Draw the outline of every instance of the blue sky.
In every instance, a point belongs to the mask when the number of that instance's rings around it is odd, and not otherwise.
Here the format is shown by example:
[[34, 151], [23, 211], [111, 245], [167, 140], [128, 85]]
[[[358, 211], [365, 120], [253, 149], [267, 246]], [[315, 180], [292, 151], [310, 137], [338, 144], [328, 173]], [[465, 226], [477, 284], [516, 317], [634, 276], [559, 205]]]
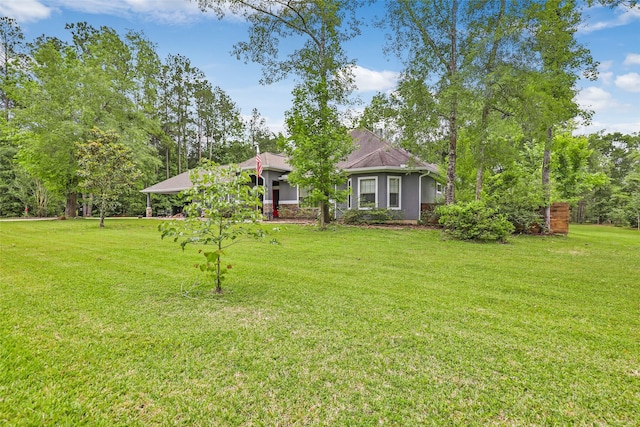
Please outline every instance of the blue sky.
[[[266, 119], [269, 125], [275, 132], [283, 129], [284, 113], [290, 106], [293, 81], [287, 80], [268, 86], [260, 86], [261, 68], [255, 64], [245, 64], [230, 54], [233, 44], [246, 38], [247, 25], [234, 17], [220, 21], [211, 13], [203, 14], [196, 5], [185, 0], [0, 0], [0, 15], [13, 17], [18, 21], [28, 41], [42, 34], [67, 39], [69, 34], [64, 28], [65, 23], [85, 21], [94, 26], [106, 25], [122, 33], [129, 29], [142, 30], [157, 47], [157, 51], [163, 59], [170, 53], [185, 55], [206, 74], [211, 83], [224, 89], [240, 107], [244, 115], [249, 115], [255, 106]], [[586, 11], [584, 24], [579, 31], [578, 39], [591, 50], [594, 59], [600, 63], [598, 81], [581, 81], [577, 102], [595, 112], [591, 125], [580, 125], [577, 133], [588, 133], [600, 131], [629, 133], [640, 132], [640, 7], [633, 10], [595, 7]], [[365, 104], [375, 93], [392, 90], [402, 68], [398, 59], [383, 55], [384, 33], [375, 27], [363, 28], [362, 35], [347, 45], [348, 56], [358, 64], [356, 71], [357, 94]]]

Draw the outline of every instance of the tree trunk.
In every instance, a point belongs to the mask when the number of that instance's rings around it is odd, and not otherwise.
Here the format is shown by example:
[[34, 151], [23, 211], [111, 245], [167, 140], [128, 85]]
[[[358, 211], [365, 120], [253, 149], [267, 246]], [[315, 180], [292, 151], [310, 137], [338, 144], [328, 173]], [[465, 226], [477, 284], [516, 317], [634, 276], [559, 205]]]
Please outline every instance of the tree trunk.
[[202, 119], [199, 119], [198, 124], [198, 145], [197, 149], [198, 155], [198, 161], [200, 162], [202, 159]]
[[88, 194], [90, 195], [83, 194], [83, 216], [88, 218], [92, 216], [93, 198], [93, 194]]
[[181, 160], [182, 162], [181, 155], [181, 147], [182, 145], [180, 136], [178, 136], [177, 141], [177, 158], [178, 162], [177, 169], [177, 173], [180, 174], [181, 172]]
[[330, 213], [330, 205], [327, 203], [325, 203], [322, 210], [322, 215], [324, 218], [324, 220], [323, 220], [325, 228], [326, 228], [326, 225], [331, 222]]
[[75, 218], [76, 216], [77, 202], [77, 194], [75, 192], [67, 194], [66, 200], [65, 213], [65, 217], [70, 218]]
[[[217, 245], [218, 249], [218, 253], [216, 265], [216, 286], [215, 293], [222, 294], [221, 280], [222, 282], [221, 271], [221, 265], [222, 245], [222, 241], [218, 241]], [[222, 236], [223, 228], [222, 223], [219, 219], [218, 226], [218, 236]]]
[[456, 117], [455, 105], [449, 120], [450, 134], [450, 141], [448, 158], [447, 181], [445, 191], [445, 204], [449, 205], [455, 203], [455, 187], [456, 171], [457, 141]]
[[170, 177], [170, 166], [169, 162], [170, 160], [169, 151], [169, 147], [167, 147], [166, 150], [165, 155], [166, 173], [166, 179], [169, 179]]
[[104, 228], [104, 222], [106, 211], [106, 201], [104, 200], [102, 200], [100, 210], [100, 228]]
[[548, 232], [552, 232], [551, 228], [550, 215], [551, 193], [550, 177], [551, 161], [551, 152], [553, 135], [553, 131], [552, 127], [548, 127], [547, 130], [547, 139], [546, 137], [542, 169], [542, 182], [544, 202], [544, 218], [546, 230]]
[[[484, 172], [483, 161], [481, 160], [479, 165], [478, 166], [476, 176], [476, 181], [475, 200], [478, 201], [481, 199], [481, 195], [482, 191], [483, 183]], [[484, 146], [482, 146], [481, 149], [482, 153], [484, 150]]]
[[[449, 205], [455, 203], [455, 188], [456, 170], [457, 148], [457, 98], [454, 91], [451, 102], [451, 108], [449, 116], [449, 150], [448, 157], [447, 180], [445, 191], [445, 204]], [[457, 23], [458, 1], [453, 0], [452, 7], [451, 49], [449, 63], [449, 84], [457, 84]]]
[[319, 216], [319, 225], [321, 230], [325, 230], [326, 229], [325, 212], [325, 204], [322, 200], [319, 204], [320, 215]]
[[46, 189], [40, 181], [36, 179], [35, 183], [36, 185], [35, 190], [36, 202], [37, 206], [36, 215], [40, 217], [47, 217], [47, 212], [48, 194]]

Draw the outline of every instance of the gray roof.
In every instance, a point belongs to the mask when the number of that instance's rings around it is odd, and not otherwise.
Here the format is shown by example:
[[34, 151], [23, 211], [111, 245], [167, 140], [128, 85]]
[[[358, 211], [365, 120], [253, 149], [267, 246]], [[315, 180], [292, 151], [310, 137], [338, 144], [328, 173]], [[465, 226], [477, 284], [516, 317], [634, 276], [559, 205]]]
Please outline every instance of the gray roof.
[[168, 194], [176, 194], [184, 190], [191, 188], [192, 186], [189, 175], [190, 171], [186, 171], [178, 175], [163, 181], [140, 191], [143, 193]]
[[350, 132], [356, 148], [348, 157], [346, 161], [338, 163], [339, 168], [347, 171], [351, 171], [363, 169], [374, 171], [375, 170], [386, 170], [427, 171], [436, 174], [438, 173], [437, 165], [426, 163], [421, 161], [405, 150], [400, 148], [395, 147], [384, 141], [372, 132], [364, 129], [360, 129]]
[[[361, 171], [392, 171], [396, 172], [425, 171], [438, 175], [438, 169], [436, 165], [420, 161], [405, 150], [394, 147], [370, 131], [364, 129], [360, 129], [350, 132], [356, 147], [346, 160], [337, 164], [338, 168], [351, 172]], [[189, 171], [183, 173], [144, 189], [141, 193], [176, 194], [183, 190], [191, 188], [192, 184], [189, 178]], [[292, 168], [287, 161], [287, 157], [283, 154], [266, 152], [261, 154], [263, 170], [272, 170], [284, 172], [290, 172]], [[255, 156], [237, 165], [244, 170], [255, 170], [256, 163]]]
[[[265, 152], [260, 154], [262, 160], [263, 170], [270, 170], [287, 171], [287, 172], [292, 170], [291, 166], [287, 163], [287, 157], [283, 154], [277, 154], [269, 152]], [[243, 170], [255, 170], [256, 165], [255, 156], [237, 165]]]

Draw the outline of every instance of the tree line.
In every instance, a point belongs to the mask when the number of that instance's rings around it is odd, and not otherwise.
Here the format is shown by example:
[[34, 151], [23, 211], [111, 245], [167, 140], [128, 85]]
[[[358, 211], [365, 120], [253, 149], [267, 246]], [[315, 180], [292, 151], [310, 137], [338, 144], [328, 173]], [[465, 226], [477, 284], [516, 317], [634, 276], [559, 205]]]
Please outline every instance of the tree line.
[[[255, 108], [249, 119], [244, 119], [237, 105], [223, 89], [212, 86], [203, 73], [186, 56], [169, 54], [163, 61], [158, 57], [155, 45], [140, 32], [130, 31], [123, 35], [108, 27], [96, 28], [83, 22], [66, 25], [70, 41], [43, 35], [27, 43], [17, 21], [3, 16], [0, 22], [0, 216], [16, 216], [28, 213], [39, 216], [58, 215], [75, 216], [79, 205], [83, 205], [85, 214], [90, 215], [94, 196], [87, 191], [87, 168], [91, 161], [82, 158], [83, 151], [77, 144], [96, 142], [96, 132], [113, 132], [117, 140], [128, 148], [136, 172], [128, 175], [128, 189], [137, 190], [193, 168], [202, 158], [222, 163], [243, 161], [254, 153], [257, 145], [264, 150], [274, 149], [276, 137], [267, 129], [265, 120]], [[119, 213], [138, 214], [144, 212], [144, 201], [136, 190], [119, 195]], [[121, 165], [113, 165], [112, 175], [123, 170]]]
[[[594, 6], [638, 8], [636, 0], [518, 0], [463, 1], [459, 0], [386, 0], [384, 16], [374, 23], [387, 33], [389, 42], [385, 50], [399, 57], [405, 65], [398, 86], [391, 94], [377, 94], [357, 121], [358, 126], [382, 132], [384, 137], [427, 161], [440, 164], [445, 176], [445, 204], [477, 200], [506, 214], [516, 227], [524, 230], [534, 221], [549, 229], [551, 202], [569, 201], [575, 209], [575, 220], [637, 224], [639, 215], [637, 179], [638, 169], [636, 135], [610, 135], [572, 136], [576, 120], [588, 121], [591, 114], [575, 103], [579, 78], [597, 79], [597, 65], [588, 49], [574, 37], [582, 21], [583, 7]], [[226, 12], [242, 16], [250, 23], [248, 39], [235, 44], [235, 55], [263, 65], [263, 82], [269, 83], [291, 75], [297, 77], [292, 106], [286, 115], [287, 137], [279, 140], [295, 169], [289, 180], [311, 190], [309, 200], [321, 207], [321, 225], [330, 219], [326, 208], [332, 200], [341, 200], [346, 196], [337, 185], [345, 179], [334, 166], [352, 150], [352, 142], [343, 136], [346, 132], [345, 107], [351, 106], [354, 85], [353, 68], [356, 62], [345, 54], [344, 44], [359, 36], [363, 21], [359, 13], [374, 2], [367, 0], [197, 0], [201, 8], [223, 17]], [[624, 157], [628, 166], [623, 178], [610, 175], [617, 164], [611, 153]], [[285, 52], [280, 48], [284, 39], [298, 43]]]
[[[579, 78], [597, 78], [597, 66], [588, 49], [574, 37], [581, 23], [583, 7], [598, 3], [607, 7], [638, 7], [637, 1], [593, 0], [491, 0], [472, 2], [457, 0], [386, 0], [386, 15], [374, 23], [389, 35], [386, 50], [402, 59], [404, 66], [396, 91], [375, 96], [356, 122], [358, 126], [381, 131], [386, 139], [443, 168], [446, 204], [478, 200], [506, 214], [514, 224], [525, 226], [538, 219], [542, 207], [542, 225], [548, 226], [551, 201], [570, 201], [576, 220], [638, 224], [640, 215], [638, 135], [596, 134], [585, 137], [573, 136], [576, 120], [588, 120], [591, 113], [580, 108], [575, 100]], [[150, 43], [140, 34], [129, 34], [120, 41], [127, 49], [99, 49], [115, 38], [112, 32], [78, 24], [69, 26], [74, 35], [73, 44], [45, 38], [36, 40], [24, 60], [5, 61], [5, 82], [12, 82], [13, 65], [36, 61], [28, 75], [41, 88], [48, 80], [47, 67], [59, 67], [66, 77], [52, 86], [63, 90], [74, 78], [82, 82], [64, 102], [84, 101], [88, 107], [76, 108], [36, 94], [41, 108], [59, 115], [76, 114], [38, 120], [30, 102], [19, 102], [8, 85], [3, 94], [11, 138], [18, 164], [46, 190], [53, 188], [45, 174], [36, 174], [37, 156], [28, 158], [35, 134], [43, 143], [71, 132], [76, 139], [95, 122], [124, 133], [127, 140], [141, 144], [135, 155], [150, 153], [147, 166], [166, 176], [182, 171], [204, 156], [227, 163], [255, 137], [246, 135], [242, 144], [238, 122], [229, 118], [213, 123], [208, 113], [224, 95], [208, 88], [200, 72], [179, 54], [158, 62]], [[234, 55], [263, 65], [262, 83], [268, 84], [290, 76], [296, 77], [292, 106], [285, 116], [286, 134], [278, 137], [278, 148], [287, 153], [294, 170], [289, 180], [310, 190], [308, 200], [321, 208], [321, 225], [329, 221], [329, 203], [347, 196], [338, 186], [345, 178], [334, 166], [351, 152], [346, 113], [353, 104], [355, 61], [347, 56], [344, 45], [359, 36], [363, 23], [360, 12], [373, 2], [366, 0], [197, 0], [200, 7], [221, 17], [230, 12], [249, 22], [248, 40], [236, 42]], [[79, 61], [90, 67], [109, 55], [114, 55], [99, 73], [88, 73], [73, 65]], [[60, 123], [53, 132], [36, 133], [54, 120]], [[95, 83], [94, 96], [84, 96], [81, 88]], [[110, 86], [101, 85], [99, 76], [109, 73], [123, 78], [105, 78]], [[112, 99], [102, 98], [102, 93], [120, 94]], [[144, 118], [146, 125], [131, 126]], [[114, 109], [125, 104], [133, 108]], [[55, 56], [47, 64], [46, 55]]]

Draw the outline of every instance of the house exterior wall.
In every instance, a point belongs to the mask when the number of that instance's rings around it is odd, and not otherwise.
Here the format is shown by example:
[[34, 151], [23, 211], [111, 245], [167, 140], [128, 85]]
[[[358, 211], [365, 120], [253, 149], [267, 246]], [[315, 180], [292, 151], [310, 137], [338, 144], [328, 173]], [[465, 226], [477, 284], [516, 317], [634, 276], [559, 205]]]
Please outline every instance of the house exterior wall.
[[421, 199], [422, 203], [436, 203], [437, 194], [436, 187], [437, 183], [433, 177], [429, 176], [422, 177], [421, 194]]
[[[389, 208], [397, 212], [398, 220], [419, 220], [421, 204], [434, 203], [438, 195], [436, 186], [437, 184], [433, 177], [416, 172], [409, 173], [379, 172], [365, 172], [347, 176], [351, 183], [351, 209], [359, 209], [358, 198], [360, 191], [360, 184], [363, 179], [373, 178], [376, 182], [376, 207], [384, 209], [388, 208], [389, 196], [388, 191], [389, 177], [400, 178], [400, 208]], [[280, 179], [284, 172], [276, 171], [263, 171], [266, 186], [266, 190], [263, 207], [263, 212], [268, 215], [273, 213], [273, 188], [274, 181], [278, 183], [279, 197], [279, 212], [281, 218], [297, 218], [314, 217], [315, 213], [313, 209], [300, 209], [298, 188], [285, 181]], [[334, 205], [336, 209], [335, 215], [338, 219], [348, 208], [348, 201]], [[348, 183], [344, 183], [339, 189], [346, 189]]]
[[280, 204], [298, 204], [298, 198], [297, 187], [292, 185], [287, 181], [280, 181], [279, 188], [279, 192]]
[[[409, 173], [380, 172], [374, 173], [366, 173], [352, 174], [348, 176], [351, 182], [351, 209], [359, 209], [358, 199], [360, 192], [360, 185], [363, 179], [372, 178], [376, 179], [377, 200], [376, 207], [384, 209], [387, 209], [389, 205], [389, 192], [388, 194], [389, 177], [396, 177], [400, 178], [400, 209], [389, 208], [398, 212], [398, 219], [405, 220], [419, 220], [421, 203], [434, 203], [436, 196], [436, 181], [431, 176], [421, 176], [422, 174], [417, 172]], [[336, 217], [339, 218], [345, 210], [349, 209], [348, 202], [336, 204]], [[339, 188], [346, 189], [347, 183]]]

